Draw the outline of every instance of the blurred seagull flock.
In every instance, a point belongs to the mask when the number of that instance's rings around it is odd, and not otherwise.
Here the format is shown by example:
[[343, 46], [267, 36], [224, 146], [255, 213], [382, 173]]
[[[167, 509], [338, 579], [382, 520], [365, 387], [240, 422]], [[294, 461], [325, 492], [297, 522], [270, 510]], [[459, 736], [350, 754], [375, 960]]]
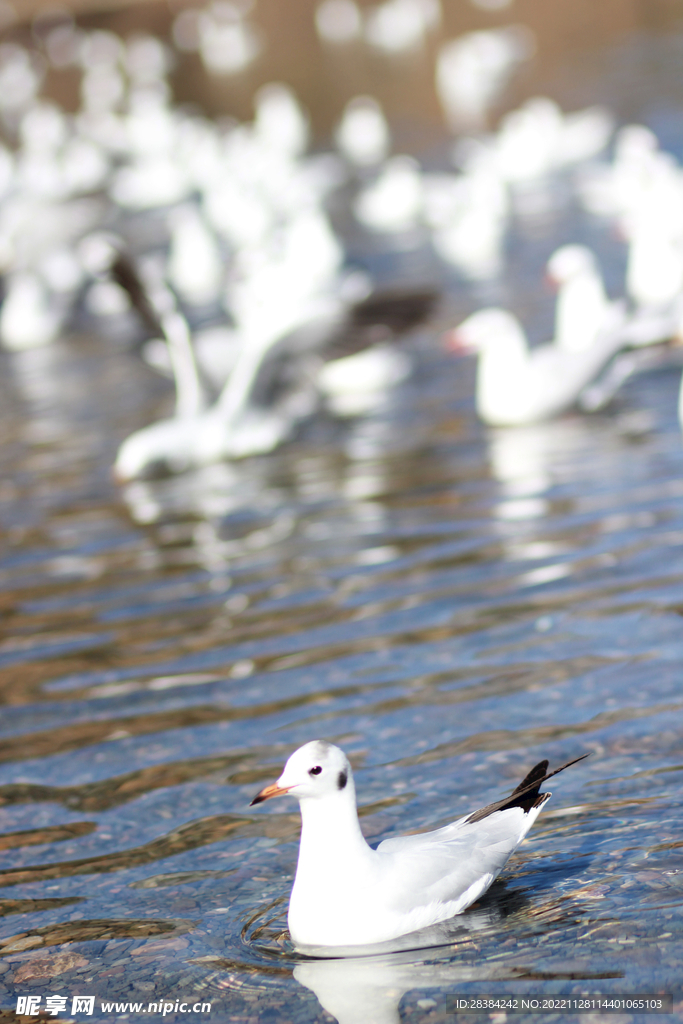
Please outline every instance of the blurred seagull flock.
[[[492, 111], [520, 67], [534, 58], [534, 32], [520, 24], [471, 32], [439, 44], [434, 63], [434, 82], [450, 143], [451, 169], [426, 171], [415, 153], [395, 152], [391, 127], [376, 97], [358, 94], [345, 105], [328, 149], [312, 148], [309, 118], [291, 87], [276, 81], [257, 89], [251, 123], [223, 122], [174, 102], [170, 79], [174, 47], [156, 37], [80, 29], [71, 17], [57, 12], [34, 26], [35, 47], [7, 41], [0, 46], [0, 263], [5, 291], [0, 311], [0, 341], [11, 352], [50, 344], [78, 321], [106, 338], [128, 338], [149, 364], [175, 381], [176, 413], [134, 432], [121, 444], [114, 470], [121, 481], [271, 451], [291, 436], [297, 424], [323, 406], [332, 416], [359, 416], [377, 408], [414, 368], [415, 354], [395, 340], [431, 322], [450, 350], [477, 352], [476, 408], [483, 421], [499, 425], [528, 423], [555, 416], [576, 405], [588, 411], [603, 407], [629, 375], [675, 359], [683, 321], [683, 171], [644, 125], [620, 125], [603, 105], [565, 112], [548, 97], [532, 97], [487, 129]], [[612, 223], [627, 252], [622, 295], [608, 298], [596, 254], [576, 241], [553, 254], [547, 268], [558, 289], [554, 337], [532, 348], [513, 312], [481, 302], [482, 289], [505, 274], [511, 226], [556, 202], [560, 183], [591, 216]], [[360, 9], [352, 0], [325, 0], [311, 13], [322, 45], [337, 52], [358, 41], [385, 54], [410, 53], [435, 34], [443, 21], [439, 0], [393, 0]], [[231, 77], [244, 72], [266, 45], [245, 4], [217, 1], [204, 8], [186, 8], [176, 15], [171, 33], [176, 52], [197, 51], [208, 74]], [[343, 224], [372, 235], [386, 253], [426, 244], [447, 271], [469, 287], [478, 309], [463, 323], [446, 325], [438, 307], [439, 287], [427, 281], [378, 283], [350, 257]], [[80, 76], [80, 109], [70, 114], [40, 94], [47, 68], [76, 69]], [[484, 10], [507, 5], [477, 0]]]

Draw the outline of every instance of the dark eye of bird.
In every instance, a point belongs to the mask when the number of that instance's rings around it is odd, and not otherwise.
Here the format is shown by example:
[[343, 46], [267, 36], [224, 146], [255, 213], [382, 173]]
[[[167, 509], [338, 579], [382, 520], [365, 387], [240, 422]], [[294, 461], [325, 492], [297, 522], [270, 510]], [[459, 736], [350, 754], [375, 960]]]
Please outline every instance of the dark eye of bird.
[[316, 776], [320, 774], [322, 770], [321, 766], [315, 766], [309, 770], [309, 775], [314, 776]]

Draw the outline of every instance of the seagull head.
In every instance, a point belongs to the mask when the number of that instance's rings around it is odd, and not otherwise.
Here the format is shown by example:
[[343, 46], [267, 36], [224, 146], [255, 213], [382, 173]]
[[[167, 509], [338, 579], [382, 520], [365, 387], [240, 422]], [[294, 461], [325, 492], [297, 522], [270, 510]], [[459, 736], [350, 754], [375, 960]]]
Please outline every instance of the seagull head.
[[512, 314], [502, 308], [490, 307], [474, 313], [453, 330], [446, 332], [443, 339], [448, 350], [457, 354], [479, 353], [484, 350], [508, 344], [508, 339], [513, 339], [517, 345], [522, 339], [520, 324]]
[[585, 274], [596, 273], [597, 265], [594, 254], [588, 247], [578, 244], [564, 245], [555, 251], [548, 261], [546, 270], [549, 281], [557, 286]]
[[260, 791], [250, 803], [254, 805], [276, 796], [291, 794], [300, 800], [309, 799], [318, 799], [339, 793], [345, 790], [351, 779], [351, 769], [348, 759], [341, 749], [323, 740], [316, 740], [306, 744], [294, 752], [287, 761], [280, 778]]

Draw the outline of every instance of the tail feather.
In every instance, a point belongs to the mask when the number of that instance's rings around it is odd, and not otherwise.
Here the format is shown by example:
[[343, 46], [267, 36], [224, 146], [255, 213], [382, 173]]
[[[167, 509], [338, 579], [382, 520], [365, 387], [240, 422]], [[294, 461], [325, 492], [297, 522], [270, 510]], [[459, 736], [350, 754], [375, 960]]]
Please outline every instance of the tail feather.
[[516, 807], [521, 807], [527, 813], [534, 807], [541, 805], [550, 794], [540, 793], [540, 785], [568, 767], [589, 756], [585, 754], [568, 762], [551, 772], [547, 773], [549, 761], [545, 760], [538, 763], [508, 797], [488, 805], [475, 812], [466, 819], [467, 823], [474, 823], [487, 817], [492, 813]]

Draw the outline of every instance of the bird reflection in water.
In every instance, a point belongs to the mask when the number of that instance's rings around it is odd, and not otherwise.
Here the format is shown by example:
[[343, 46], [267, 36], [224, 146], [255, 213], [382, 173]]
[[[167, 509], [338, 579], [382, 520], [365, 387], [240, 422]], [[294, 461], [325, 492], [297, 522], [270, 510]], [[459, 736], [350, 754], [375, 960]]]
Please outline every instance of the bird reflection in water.
[[[484, 900], [458, 918], [386, 943], [365, 947], [366, 956], [349, 955], [352, 949], [324, 950], [325, 958], [301, 961], [294, 966], [293, 976], [300, 984], [314, 993], [323, 1008], [341, 1024], [399, 1024], [399, 1004], [406, 992], [415, 989], [451, 989], [459, 983], [483, 980], [480, 967], [463, 958], [474, 949], [477, 937], [498, 926], [510, 914], [520, 912], [528, 902], [521, 892], [508, 892], [504, 883], [496, 883]], [[510, 970], [489, 968], [487, 977], [510, 977]]]

